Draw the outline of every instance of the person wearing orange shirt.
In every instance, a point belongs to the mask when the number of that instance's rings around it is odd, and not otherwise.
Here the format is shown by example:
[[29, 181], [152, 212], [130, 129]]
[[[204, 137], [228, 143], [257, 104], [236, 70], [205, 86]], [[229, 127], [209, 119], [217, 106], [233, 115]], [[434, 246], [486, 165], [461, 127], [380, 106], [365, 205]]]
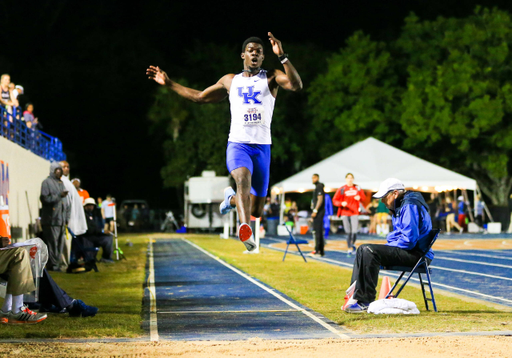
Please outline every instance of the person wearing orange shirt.
[[73, 180], [72, 178], [72, 183], [75, 187], [79, 195], [82, 199], [82, 206], [85, 200], [86, 199], [90, 197], [89, 192], [84, 189], [81, 188], [81, 183], [80, 179], [76, 178], [74, 178]]
[[347, 184], [338, 189], [333, 198], [333, 205], [339, 207], [337, 215], [338, 217], [342, 217], [344, 229], [347, 235], [347, 255], [350, 256], [356, 253], [356, 248], [355, 244], [359, 223], [359, 210], [361, 202], [366, 199], [364, 192], [358, 185], [353, 184], [354, 178], [353, 173], [348, 173], [345, 178]]

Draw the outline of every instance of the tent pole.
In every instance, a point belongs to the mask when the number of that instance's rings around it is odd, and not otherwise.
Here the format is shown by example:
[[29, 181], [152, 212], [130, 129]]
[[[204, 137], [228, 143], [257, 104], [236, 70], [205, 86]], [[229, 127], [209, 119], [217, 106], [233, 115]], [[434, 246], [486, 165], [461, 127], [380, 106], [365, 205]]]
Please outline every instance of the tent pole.
[[[464, 197], [464, 199], [468, 206], [469, 206], [469, 200], [467, 192], [465, 189], [463, 189], [461, 190]], [[469, 207], [468, 212], [470, 219], [471, 222], [474, 222], [474, 218], [472, 210]], [[475, 207], [476, 205], [476, 201], [474, 205]]]
[[284, 222], [284, 218], [285, 204], [285, 196], [284, 187], [283, 189], [280, 200], [280, 224], [281, 226]]

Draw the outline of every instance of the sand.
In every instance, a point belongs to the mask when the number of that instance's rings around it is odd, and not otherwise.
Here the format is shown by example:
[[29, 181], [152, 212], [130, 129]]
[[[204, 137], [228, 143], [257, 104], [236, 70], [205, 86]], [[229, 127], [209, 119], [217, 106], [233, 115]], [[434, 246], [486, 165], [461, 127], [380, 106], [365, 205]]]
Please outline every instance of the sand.
[[0, 345], [0, 355], [12, 357], [184, 357], [212, 358], [223, 357], [277, 357], [281, 358], [294, 357], [311, 357], [390, 358], [415, 358], [426, 357], [430, 358], [453, 357], [495, 357], [503, 358], [512, 357], [512, 336], [463, 336], [457, 337], [386, 338], [380, 339], [277, 341], [253, 339], [247, 341], [225, 342], [200, 342], [114, 343], [42, 343], [4, 344]]

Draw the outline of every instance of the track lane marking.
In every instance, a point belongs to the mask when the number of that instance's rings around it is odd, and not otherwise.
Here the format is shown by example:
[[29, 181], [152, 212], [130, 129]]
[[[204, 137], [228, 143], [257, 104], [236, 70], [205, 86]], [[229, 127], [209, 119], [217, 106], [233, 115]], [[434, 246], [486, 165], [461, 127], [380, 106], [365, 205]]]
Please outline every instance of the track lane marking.
[[223, 261], [217, 257], [188, 240], [182, 238], [180, 239], [189, 244], [223, 265], [246, 279], [257, 286], [261, 288], [296, 310], [302, 313], [316, 322], [331, 332], [335, 334], [341, 338], [348, 339], [351, 338], [347, 335], [342, 333], [333, 327], [311, 313], [295, 304], [269, 288], [258, 282], [250, 276], [231, 265]]
[[470, 260], [467, 260], [452, 258], [445, 257], [436, 255], [434, 259], [436, 259], [452, 261], [467, 263], [471, 263], [472, 264], [488, 266], [499, 267], [503, 268], [512, 269], [512, 266], [505, 265], [499, 264], [488, 263]]
[[446, 253], [458, 255], [473, 256], [481, 257], [492, 258], [503, 260], [512, 260], [512, 257], [506, 257], [490, 255], [485, 254], [469, 253], [458, 251], [454, 251], [444, 250], [441, 252]]
[[153, 242], [150, 238], [149, 249], [149, 275], [148, 279], [149, 283], [150, 303], [150, 341], [158, 342], [159, 340], [158, 328], [157, 315], [156, 294], [155, 285], [154, 264], [153, 251]]
[[512, 281], [512, 278], [510, 278], [481, 273], [477, 272], [468, 271], [464, 270], [452, 269], [436, 266], [431, 265], [428, 267], [435, 269], [437, 269], [447, 271], [455, 272], [473, 275], [482, 276], [497, 279]]

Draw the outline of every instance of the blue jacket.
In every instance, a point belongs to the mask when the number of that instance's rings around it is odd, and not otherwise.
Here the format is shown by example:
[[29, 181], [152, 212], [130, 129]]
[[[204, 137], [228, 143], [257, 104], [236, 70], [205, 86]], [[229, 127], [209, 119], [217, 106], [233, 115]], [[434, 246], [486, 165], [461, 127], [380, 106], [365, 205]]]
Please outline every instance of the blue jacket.
[[[399, 200], [395, 200], [395, 208], [391, 211], [394, 230], [387, 237], [387, 241], [386, 245], [401, 248], [407, 250], [411, 250], [417, 247], [422, 251], [426, 250], [428, 246], [426, 240], [430, 231], [432, 230], [432, 224], [430, 216], [428, 212], [428, 206], [419, 192], [406, 192], [404, 196]], [[426, 256], [431, 260], [435, 257], [431, 248]]]

